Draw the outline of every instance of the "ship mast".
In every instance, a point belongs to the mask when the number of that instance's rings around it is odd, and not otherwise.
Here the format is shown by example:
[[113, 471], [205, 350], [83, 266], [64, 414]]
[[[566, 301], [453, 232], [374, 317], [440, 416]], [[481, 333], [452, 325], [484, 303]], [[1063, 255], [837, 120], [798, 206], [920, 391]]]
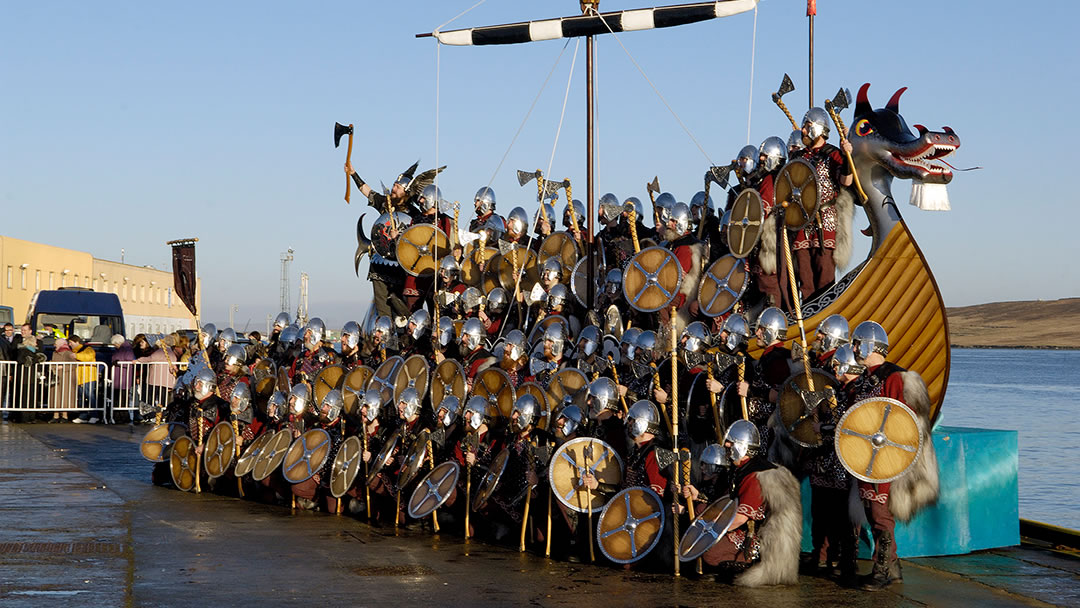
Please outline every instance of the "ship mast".
[[[594, 148], [594, 110], [594, 36], [590, 34], [586, 38], [586, 128], [587, 132], [586, 147], [587, 170], [586, 175], [586, 193], [587, 231], [588, 235], [585, 241], [585, 249], [587, 272], [586, 302], [590, 310], [594, 307], [595, 277], [594, 242], [595, 225], [594, 200], [595, 185]], [[597, 12], [599, 0], [581, 0], [580, 5], [583, 13], [588, 13], [590, 9]], [[566, 201], [572, 206], [574, 201]]]

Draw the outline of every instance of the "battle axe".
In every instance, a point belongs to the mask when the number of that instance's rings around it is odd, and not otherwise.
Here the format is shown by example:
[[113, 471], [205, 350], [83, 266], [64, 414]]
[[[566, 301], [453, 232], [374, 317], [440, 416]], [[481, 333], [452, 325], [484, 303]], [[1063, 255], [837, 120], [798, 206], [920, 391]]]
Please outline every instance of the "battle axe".
[[[840, 88], [833, 100], [825, 99], [825, 108], [831, 117], [838, 131], [841, 141], [848, 140], [846, 129], [839, 113], [848, 107], [850, 103], [850, 93], [843, 88]], [[861, 202], [865, 203], [868, 199], [861, 185], [861, 183], [850, 153], [845, 150], [845, 155], [848, 162], [848, 165], [853, 177], [854, 184], [861, 198]]]
[[540, 209], [540, 213], [543, 220], [550, 223], [543, 202], [546, 188], [541, 169], [532, 172], [517, 170], [517, 176], [519, 185], [523, 187], [534, 179], [537, 181], [538, 195], [538, 200]]
[[[351, 154], [353, 142], [353, 136], [354, 132], [353, 123], [346, 126], [339, 123], [335, 122], [334, 133], [334, 138], [335, 148], [339, 147], [342, 136], [348, 134], [348, 147], [346, 164], [351, 164]], [[351, 189], [351, 176], [346, 174], [346, 192], [344, 197], [347, 203], [350, 203]]]
[[656, 197], [660, 192], [660, 188], [658, 182], [658, 176], [654, 176], [652, 182], [646, 184], [646, 188], [651, 202], [654, 215], [654, 224], [659, 228], [660, 224], [659, 215], [655, 206]]
[[772, 100], [784, 113], [792, 124], [793, 130], [799, 131], [801, 129], [782, 100], [782, 96], [790, 92], [795, 90], [794, 86], [789, 76], [785, 73], [781, 84], [778, 91], [772, 94]]

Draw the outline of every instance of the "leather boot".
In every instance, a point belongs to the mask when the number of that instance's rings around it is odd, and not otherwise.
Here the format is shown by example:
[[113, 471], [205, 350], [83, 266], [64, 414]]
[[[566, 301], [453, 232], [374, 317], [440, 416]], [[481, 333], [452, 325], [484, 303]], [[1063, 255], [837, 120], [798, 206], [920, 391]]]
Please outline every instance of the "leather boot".
[[883, 589], [896, 582], [902, 582], [902, 572], [899, 560], [890, 558], [894, 538], [889, 534], [882, 534], [875, 543], [874, 560], [872, 571], [862, 584], [862, 590], [874, 591]]

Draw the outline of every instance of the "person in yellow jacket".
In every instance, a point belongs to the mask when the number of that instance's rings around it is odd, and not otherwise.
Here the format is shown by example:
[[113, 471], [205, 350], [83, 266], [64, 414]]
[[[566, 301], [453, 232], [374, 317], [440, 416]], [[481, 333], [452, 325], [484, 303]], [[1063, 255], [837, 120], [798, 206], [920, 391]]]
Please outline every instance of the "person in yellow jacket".
[[102, 419], [102, 412], [96, 409], [98, 398], [97, 391], [99, 366], [92, 365], [96, 360], [96, 354], [94, 350], [85, 344], [82, 338], [73, 333], [68, 339], [70, 346], [75, 355], [77, 361], [85, 365], [79, 365], [76, 374], [78, 407], [90, 409], [81, 413], [73, 422], [96, 424]]

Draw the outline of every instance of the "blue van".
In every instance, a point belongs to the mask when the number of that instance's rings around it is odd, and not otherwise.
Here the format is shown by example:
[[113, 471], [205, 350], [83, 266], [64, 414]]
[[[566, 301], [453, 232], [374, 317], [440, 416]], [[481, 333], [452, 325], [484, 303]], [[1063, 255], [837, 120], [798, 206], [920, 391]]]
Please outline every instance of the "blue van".
[[77, 334], [93, 347], [108, 346], [108, 341], [114, 333], [124, 333], [125, 329], [123, 310], [118, 295], [111, 293], [102, 293], [84, 288], [62, 288], [58, 290], [39, 291], [31, 299], [27, 321], [35, 334], [43, 337], [47, 346], [51, 346], [56, 334], [66, 335]]

